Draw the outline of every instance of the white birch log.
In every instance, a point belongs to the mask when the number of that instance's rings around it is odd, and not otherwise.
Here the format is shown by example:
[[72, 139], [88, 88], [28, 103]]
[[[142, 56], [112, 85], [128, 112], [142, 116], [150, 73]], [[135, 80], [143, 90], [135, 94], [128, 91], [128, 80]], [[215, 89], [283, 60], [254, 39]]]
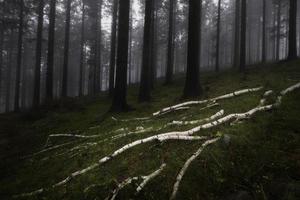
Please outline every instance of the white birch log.
[[143, 182], [140, 184], [139, 185], [136, 190], [136, 194], [137, 194], [143, 190], [143, 189], [148, 183], [149, 182], [156, 177], [165, 169], [166, 165], [167, 164], [163, 163], [158, 170], [157, 170], [150, 174], [146, 176], [142, 176]]
[[[111, 196], [110, 200], [115, 200], [115, 199], [117, 196], [120, 190], [121, 190], [125, 187], [130, 184], [134, 181], [136, 181], [140, 178], [138, 177], [133, 177], [126, 179], [126, 180], [119, 184], [118, 185], [116, 189], [112, 192], [112, 198]], [[110, 199], [108, 198], [110, 197], [106, 198], [106, 199]]]
[[201, 123], [206, 122], [208, 122], [216, 119], [224, 115], [224, 110], [220, 110], [220, 111], [210, 117], [203, 119], [199, 120], [187, 121], [174, 121], [170, 123], [169, 123], [165, 126], [180, 125], [192, 125]]
[[209, 140], [202, 144], [200, 148], [187, 160], [177, 176], [176, 181], [173, 187], [173, 191], [171, 195], [170, 200], [174, 200], [176, 197], [177, 192], [182, 179], [185, 173], [192, 162], [202, 153], [205, 148], [205, 147], [218, 141], [221, 138], [216, 138]]

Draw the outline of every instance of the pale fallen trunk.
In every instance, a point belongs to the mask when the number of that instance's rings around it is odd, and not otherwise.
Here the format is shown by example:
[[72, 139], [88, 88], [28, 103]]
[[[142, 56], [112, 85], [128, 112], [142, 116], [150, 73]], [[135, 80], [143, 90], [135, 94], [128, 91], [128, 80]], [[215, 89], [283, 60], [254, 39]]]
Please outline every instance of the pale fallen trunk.
[[201, 123], [206, 122], [208, 122], [216, 119], [224, 115], [224, 110], [222, 110], [220, 111], [208, 118], [203, 119], [201, 120], [185, 121], [174, 121], [170, 123], [169, 123], [165, 126], [169, 127], [167, 126], [178, 125], [192, 125]]
[[207, 141], [203, 144], [201, 146], [185, 163], [181, 170], [177, 176], [176, 181], [173, 187], [173, 191], [171, 196], [170, 199], [170, 200], [174, 200], [176, 197], [177, 192], [181, 181], [185, 173], [192, 162], [202, 153], [205, 148], [205, 147], [218, 141], [221, 138], [215, 138]]
[[247, 89], [236, 91], [232, 93], [224, 95], [214, 98], [206, 100], [198, 101], [192, 101], [186, 102], [169, 107], [163, 109], [159, 111], [152, 114], [154, 116], [162, 115], [168, 112], [170, 112], [181, 107], [192, 105], [198, 105], [207, 103], [212, 102], [214, 102], [215, 104], [216, 101], [230, 98], [237, 96], [239, 96], [247, 93], [259, 91], [263, 89], [263, 87], [260, 87], [256, 88]]

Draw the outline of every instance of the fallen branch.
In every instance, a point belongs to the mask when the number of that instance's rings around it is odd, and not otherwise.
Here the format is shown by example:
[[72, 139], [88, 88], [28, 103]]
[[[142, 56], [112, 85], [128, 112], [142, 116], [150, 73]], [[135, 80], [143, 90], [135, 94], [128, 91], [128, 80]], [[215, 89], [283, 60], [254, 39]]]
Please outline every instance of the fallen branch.
[[159, 111], [152, 114], [154, 116], [159, 116], [172, 111], [179, 108], [180, 107], [188, 106], [190, 105], [203, 104], [211, 102], [216, 102], [216, 101], [230, 98], [244, 94], [252, 92], [260, 91], [264, 87], [259, 87], [257, 88], [246, 89], [242, 90], [236, 91], [232, 93], [224, 95], [210, 99], [206, 100], [196, 101], [192, 101], [186, 102], [169, 107], [163, 109]]
[[216, 119], [224, 115], [224, 110], [222, 110], [220, 111], [208, 118], [203, 119], [199, 120], [187, 121], [172, 121], [172, 122], [167, 124], [166, 126], [179, 125], [192, 125], [201, 123], [206, 122], [208, 122]]
[[176, 197], [177, 192], [181, 181], [185, 173], [192, 162], [202, 153], [205, 148], [205, 147], [218, 141], [221, 138], [216, 138], [209, 140], [204, 143], [197, 151], [197, 152], [192, 155], [185, 163], [181, 170], [177, 176], [176, 181], [173, 187], [173, 191], [171, 196], [170, 199], [171, 200], [175, 199]]

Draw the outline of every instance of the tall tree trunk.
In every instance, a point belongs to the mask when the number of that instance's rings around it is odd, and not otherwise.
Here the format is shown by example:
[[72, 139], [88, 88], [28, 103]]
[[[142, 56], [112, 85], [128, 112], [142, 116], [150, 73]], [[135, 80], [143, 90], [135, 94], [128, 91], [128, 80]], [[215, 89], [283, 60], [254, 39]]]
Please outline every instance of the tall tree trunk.
[[200, 61], [200, 55], [201, 21], [202, 0], [189, 0], [189, 11], [188, 34], [188, 49], [187, 64], [187, 68], [185, 84], [183, 95], [184, 98], [196, 97], [202, 94], [202, 89], [200, 85], [199, 75]]
[[48, 51], [47, 64], [46, 83], [46, 97], [47, 101], [49, 101], [53, 100], [54, 96], [53, 86], [53, 82], [54, 60], [54, 52], [55, 32], [55, 28], [56, 8], [56, 0], [50, 0], [50, 4], [49, 21], [49, 25], [48, 44]]
[[23, 46], [23, 30], [24, 24], [23, 20], [24, 16], [24, 2], [23, 0], [19, 0], [19, 4], [20, 8], [19, 12], [18, 39], [18, 47], [17, 58], [16, 75], [15, 94], [14, 108], [17, 113], [20, 109], [20, 93], [21, 75], [21, 70]]
[[84, 94], [83, 80], [84, 80], [83, 76], [84, 76], [84, 60], [85, 55], [84, 51], [85, 37], [85, 7], [84, 0], [82, 0], [82, 11], [81, 28], [81, 37], [80, 54], [80, 66], [79, 71], [79, 96], [83, 96]]
[[114, 111], [127, 111], [129, 107], [128, 106], [126, 98], [127, 92], [127, 76], [128, 54], [128, 47], [129, 25], [129, 20], [130, 4], [130, 0], [119, 0], [119, 15], [118, 20], [119, 24], [118, 33], [118, 40], [117, 57], [116, 80], [116, 84], [115, 86], [113, 100], [111, 110]]
[[247, 24], [246, 26], [247, 20], [247, 0], [240, 0], [242, 1], [241, 8], [241, 33], [240, 52], [240, 56], [239, 71], [241, 72], [245, 72], [246, 64], [246, 30]]
[[174, 0], [169, 0], [169, 20], [168, 39], [168, 43], [167, 60], [167, 64], [166, 69], [167, 67], [166, 73], [166, 77], [165, 84], [171, 84], [173, 76], [174, 64]]
[[263, 22], [262, 27], [262, 62], [265, 63], [266, 61], [266, 48], [267, 50], [266, 45], [266, 16], [267, 18], [266, 13], [266, 0], [263, 0], [263, 20], [262, 24]]
[[116, 53], [116, 45], [117, 29], [117, 25], [118, 7], [118, 0], [114, 0], [113, 5], [113, 11], [112, 16], [113, 16], [112, 20], [111, 33], [111, 48], [110, 52], [111, 52], [110, 58], [110, 62], [109, 85], [109, 96], [113, 96], [114, 85], [115, 81], [115, 71]]
[[281, 44], [280, 46], [281, 38], [281, 7], [282, 3], [281, 5], [281, 0], [278, 1], [277, 10], [277, 19], [276, 36], [277, 36], [276, 39], [276, 59], [277, 61], [280, 60], [280, 50]]
[[98, 0], [96, 1], [95, 13], [95, 22], [94, 27], [95, 25], [95, 44], [94, 61], [95, 61], [94, 65], [93, 84], [93, 93], [96, 94], [100, 92], [101, 90], [101, 83], [100, 85], [101, 79], [101, 36], [102, 38], [101, 24], [102, 4], [102, 0]]
[[289, 34], [288, 38], [289, 42], [288, 56], [288, 60], [293, 60], [297, 58], [297, 33], [296, 35], [297, 27], [297, 0], [290, 0], [289, 11]]
[[215, 71], [218, 72], [219, 72], [220, 62], [219, 64], [220, 60], [220, 39], [221, 23], [221, 0], [218, 0], [218, 8], [217, 25], [217, 33], [216, 50], [216, 56]]
[[158, 17], [157, 6], [157, 1], [155, 0], [153, 0], [153, 4], [152, 25], [152, 31], [151, 36], [152, 34], [151, 41], [151, 81], [150, 86], [151, 84], [151, 89], [154, 89], [154, 84], [156, 79], [157, 73], [157, 33], [158, 35], [157, 28], [157, 21]]
[[241, 23], [240, 22], [240, 18], [241, 0], [236, 0], [235, 5], [235, 22], [234, 45], [235, 46], [234, 51], [234, 62], [233, 66], [236, 67], [240, 66], [239, 65], [240, 49], [240, 27]]
[[7, 76], [6, 81], [6, 112], [10, 112], [10, 108], [11, 104], [10, 100], [11, 98], [11, 78], [12, 74], [11, 73], [12, 69], [12, 65], [13, 51], [14, 50], [13, 45], [14, 35], [14, 31], [15, 30], [11, 29], [10, 34], [9, 45], [7, 61], [7, 66], [6, 73], [7, 71], [6, 78]]
[[142, 102], [149, 101], [151, 97], [150, 95], [151, 87], [150, 81], [151, 77], [151, 32], [152, 16], [153, 6], [152, 1], [154, 0], [146, 0], [145, 11], [145, 18], [144, 31], [143, 50], [143, 54], [142, 69], [140, 86], [139, 95], [139, 101]]
[[62, 90], [62, 97], [67, 97], [68, 93], [68, 72], [69, 54], [69, 50], [70, 32], [70, 28], [71, 10], [71, 0], [66, 0], [66, 12], [65, 29], [65, 33], [64, 52], [64, 56], [63, 67], [63, 71]]
[[43, 32], [43, 28], [44, 4], [44, 0], [40, 0], [39, 2], [38, 11], [38, 23], [37, 32], [36, 45], [36, 49], [35, 56], [36, 54], [35, 61], [35, 65], [34, 84], [34, 90], [33, 105], [36, 109], [39, 106], [40, 102], [40, 85], [41, 69], [42, 49]]
[[[3, 66], [3, 54], [4, 38], [4, 26], [2, 22], [0, 22], [0, 104], [2, 101], [2, 79], [3, 77], [2, 78]], [[1, 106], [0, 108], [1, 110]]]
[[[132, 12], [130, 12], [129, 25], [129, 39], [128, 56], [128, 85], [132, 84], [131, 83], [131, 72], [132, 68], [131, 64], [132, 60], [132, 44], [133, 38], [132, 34], [133, 24]], [[132, 5], [132, 0], [130, 1], [131, 5]]]

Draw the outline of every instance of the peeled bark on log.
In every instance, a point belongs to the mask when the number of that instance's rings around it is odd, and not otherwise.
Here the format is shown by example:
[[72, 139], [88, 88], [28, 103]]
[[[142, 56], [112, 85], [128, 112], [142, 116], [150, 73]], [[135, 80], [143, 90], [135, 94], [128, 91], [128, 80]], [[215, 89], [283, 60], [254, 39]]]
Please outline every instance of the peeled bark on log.
[[177, 192], [181, 181], [185, 173], [192, 162], [193, 161], [202, 153], [205, 148], [205, 147], [218, 141], [221, 138], [215, 138], [210, 140], [209, 140], [202, 144], [200, 148], [187, 160], [181, 170], [177, 176], [176, 181], [173, 187], [173, 191], [171, 196], [170, 199], [171, 200], [175, 199], [176, 197]]
[[217, 102], [215, 101], [231, 98], [237, 96], [239, 96], [247, 93], [259, 91], [263, 89], [263, 87], [259, 87], [257, 88], [253, 88], [236, 91], [232, 93], [224, 95], [214, 98], [206, 100], [198, 101], [192, 101], [186, 102], [169, 107], [163, 109], [159, 111], [152, 114], [154, 116], [159, 116], [177, 109], [177, 108], [192, 105], [203, 104], [211, 102]]
[[167, 125], [167, 126], [178, 125], [192, 125], [201, 123], [206, 122], [208, 122], [216, 119], [224, 115], [224, 110], [222, 110], [220, 111], [208, 118], [203, 119], [201, 120], [185, 121], [174, 121], [168, 124]]

